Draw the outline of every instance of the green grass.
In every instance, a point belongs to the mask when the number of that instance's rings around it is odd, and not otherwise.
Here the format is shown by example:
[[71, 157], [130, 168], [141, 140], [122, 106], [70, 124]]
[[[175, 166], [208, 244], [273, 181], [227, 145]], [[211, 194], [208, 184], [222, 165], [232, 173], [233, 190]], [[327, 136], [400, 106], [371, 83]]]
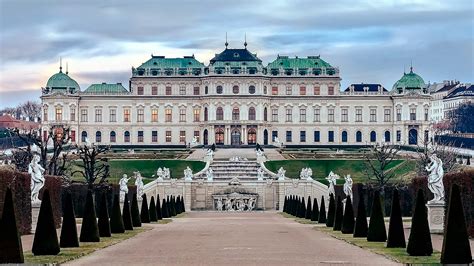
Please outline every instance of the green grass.
[[[325, 179], [331, 170], [342, 177], [345, 175], [350, 174], [354, 182], [357, 183], [365, 182], [367, 178], [365, 170], [366, 166], [364, 160], [324, 160], [285, 160], [269, 161], [265, 163], [266, 166], [270, 171], [277, 172], [280, 167], [283, 167], [286, 171], [286, 176], [293, 178], [299, 178], [299, 174], [302, 168], [309, 167], [313, 170], [313, 175], [314, 179], [326, 184], [328, 183]], [[395, 176], [400, 177], [406, 175], [415, 170], [415, 161], [395, 160], [389, 165], [389, 168], [394, 168]], [[344, 179], [340, 178], [337, 183], [344, 184]]]

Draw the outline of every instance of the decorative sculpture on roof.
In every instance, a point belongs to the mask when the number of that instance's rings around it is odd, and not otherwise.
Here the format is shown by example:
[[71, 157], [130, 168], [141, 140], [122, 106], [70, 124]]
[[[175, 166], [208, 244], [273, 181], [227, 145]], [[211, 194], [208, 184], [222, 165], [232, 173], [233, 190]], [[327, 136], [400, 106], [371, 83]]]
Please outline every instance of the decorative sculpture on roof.
[[340, 177], [336, 174], [335, 174], [331, 171], [326, 179], [329, 181], [329, 187], [328, 191], [330, 195], [331, 194], [335, 195], [335, 190], [334, 188], [336, 184], [338, 178]]
[[163, 169], [163, 179], [167, 180], [171, 179], [170, 174], [170, 169], [165, 167]]
[[36, 153], [35, 153], [28, 167], [28, 173], [30, 174], [31, 178], [31, 202], [34, 203], [40, 203], [39, 196], [39, 192], [44, 185], [45, 183], [44, 173], [45, 169], [40, 165], [40, 156]]
[[120, 180], [119, 182], [120, 188], [120, 201], [123, 202], [126, 194], [128, 194], [128, 188], [127, 184], [131, 177], [129, 179], [126, 174], [123, 174], [123, 176]]
[[192, 180], [193, 176], [192, 170], [189, 167], [188, 165], [184, 171], [184, 176], [185, 180], [190, 181]]
[[302, 168], [301, 172], [300, 173], [300, 179], [303, 180], [313, 180], [312, 177], [312, 169], [308, 167], [309, 168]]
[[430, 158], [431, 162], [426, 168], [427, 171], [430, 172], [428, 178], [428, 187], [435, 197], [428, 203], [444, 202], [444, 189], [443, 180], [444, 172], [441, 159], [439, 159], [434, 153]]
[[350, 175], [349, 174], [344, 177], [345, 178], [345, 182], [343, 188], [344, 194], [347, 196], [345, 197], [350, 197], [352, 199], [353, 194], [352, 189], [353, 181]]
[[162, 181], [164, 179], [163, 176], [163, 171], [161, 167], [159, 167], [156, 172], [156, 174], [157, 180]]
[[144, 186], [143, 179], [140, 172], [139, 171], [135, 171], [137, 172], [134, 172], [135, 184], [137, 188], [137, 197], [140, 198], [144, 193]]
[[277, 173], [278, 180], [285, 180], [286, 176], [285, 175], [286, 171], [287, 170], [283, 169], [283, 167], [280, 167]]

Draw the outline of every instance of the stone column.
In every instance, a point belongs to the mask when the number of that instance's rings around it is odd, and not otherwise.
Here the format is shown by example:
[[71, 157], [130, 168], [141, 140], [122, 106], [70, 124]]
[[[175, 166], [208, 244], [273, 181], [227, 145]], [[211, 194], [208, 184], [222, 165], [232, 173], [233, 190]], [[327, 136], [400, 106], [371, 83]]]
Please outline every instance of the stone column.
[[35, 233], [37, 223], [39, 214], [40, 207], [41, 203], [36, 203], [36, 202], [31, 204], [32, 210], [31, 208], [32, 213], [31, 216], [32, 220], [31, 233]]
[[444, 201], [442, 202], [429, 202], [426, 204], [428, 212], [428, 218], [430, 230], [431, 234], [432, 233], [442, 234], [444, 230], [444, 225], [445, 205]]

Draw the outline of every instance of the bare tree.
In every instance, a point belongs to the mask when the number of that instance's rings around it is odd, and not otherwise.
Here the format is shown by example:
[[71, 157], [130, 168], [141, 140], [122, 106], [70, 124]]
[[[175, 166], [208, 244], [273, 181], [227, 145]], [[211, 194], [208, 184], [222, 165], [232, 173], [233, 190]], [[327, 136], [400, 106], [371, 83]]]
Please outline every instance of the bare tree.
[[368, 180], [368, 182], [374, 184], [380, 191], [381, 196], [384, 197], [385, 187], [390, 180], [394, 177], [394, 170], [389, 168], [390, 164], [397, 158], [397, 155], [400, 150], [400, 146], [386, 143], [376, 144], [370, 148], [370, 150], [364, 153], [366, 167], [365, 169]]
[[450, 119], [452, 122], [452, 131], [456, 133], [456, 132], [465, 133], [474, 133], [474, 115], [473, 117], [474, 109], [474, 103], [467, 102], [460, 105], [454, 110], [449, 113]]
[[81, 170], [72, 171], [71, 176], [77, 173], [81, 174], [85, 179], [90, 189], [92, 189], [94, 184], [98, 179], [98, 184], [103, 184], [110, 175], [110, 167], [108, 162], [108, 158], [104, 157], [104, 156], [110, 148], [109, 146], [100, 146], [89, 143], [87, 140], [85, 145], [81, 145], [77, 147], [78, 151], [78, 155], [82, 162], [79, 166]]
[[27, 118], [31, 121], [34, 121], [36, 117], [37, 118], [40, 118], [41, 114], [41, 104], [37, 102], [33, 101], [27, 101], [19, 106], [21, 115], [25, 118]]
[[436, 154], [439, 159], [443, 162], [443, 167], [445, 174], [453, 171], [457, 168], [456, 155], [456, 148], [453, 141], [441, 140], [436, 141], [438, 142], [426, 141], [421, 141], [422, 144], [417, 146], [416, 151], [419, 157], [416, 162], [416, 171], [418, 176], [428, 176], [428, 172], [426, 170], [426, 166], [428, 166], [431, 162], [430, 158], [432, 154]]

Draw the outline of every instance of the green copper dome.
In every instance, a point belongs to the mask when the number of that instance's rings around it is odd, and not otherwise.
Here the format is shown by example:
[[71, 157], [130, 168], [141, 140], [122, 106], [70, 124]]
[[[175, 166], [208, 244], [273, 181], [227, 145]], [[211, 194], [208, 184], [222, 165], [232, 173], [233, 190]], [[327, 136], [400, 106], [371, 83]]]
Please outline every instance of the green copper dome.
[[80, 90], [79, 84], [66, 73], [64, 73], [60, 70], [61, 71], [57, 73], [50, 77], [47, 83], [46, 87], [53, 89], [60, 89], [73, 88], [77, 90]]
[[419, 75], [415, 74], [411, 68], [409, 73], [404, 73], [404, 74], [393, 86], [393, 90], [398, 89], [423, 89], [425, 86], [425, 82]]

